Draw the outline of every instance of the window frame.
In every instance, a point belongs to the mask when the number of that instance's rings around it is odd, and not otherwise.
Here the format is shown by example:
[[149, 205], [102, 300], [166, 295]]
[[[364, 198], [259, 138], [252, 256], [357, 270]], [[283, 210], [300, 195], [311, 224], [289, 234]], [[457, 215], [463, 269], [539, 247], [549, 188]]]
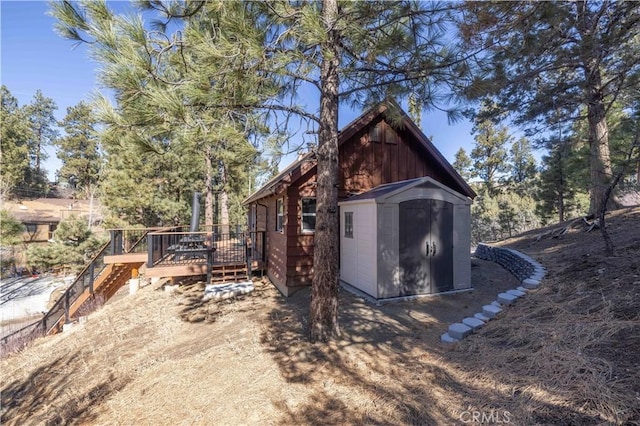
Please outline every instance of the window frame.
[[382, 128], [381, 123], [377, 123], [371, 127], [368, 132], [368, 139], [370, 143], [382, 143], [383, 141], [383, 135], [384, 133]]
[[49, 240], [53, 240], [54, 238], [54, 233], [57, 229], [58, 224], [52, 223], [49, 224], [48, 234]]
[[[345, 211], [344, 214], [344, 237], [353, 239], [354, 238], [354, 234], [353, 211]], [[350, 220], [347, 219], [350, 218]]]
[[[301, 232], [306, 233], [315, 233], [315, 223], [316, 213], [315, 208], [313, 213], [304, 213], [304, 200], [314, 200], [316, 208], [317, 206], [317, 197], [301, 197], [300, 204], [300, 218]], [[305, 229], [304, 224], [304, 216], [314, 216], [314, 229]]]
[[275, 231], [278, 232], [283, 232], [284, 230], [284, 197], [279, 197], [281, 198], [276, 199], [276, 212], [275, 217], [276, 221], [275, 226]]

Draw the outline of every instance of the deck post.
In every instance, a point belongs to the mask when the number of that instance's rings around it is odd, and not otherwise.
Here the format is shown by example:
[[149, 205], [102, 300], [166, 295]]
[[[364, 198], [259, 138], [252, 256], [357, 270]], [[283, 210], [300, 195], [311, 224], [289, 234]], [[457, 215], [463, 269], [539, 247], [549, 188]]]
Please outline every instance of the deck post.
[[91, 262], [89, 269], [89, 291], [92, 296], [94, 293], [94, 279], [95, 267], [95, 263], [93, 262]]
[[148, 248], [148, 252], [147, 267], [152, 268], [153, 266], [153, 248], [154, 250], [153, 243], [153, 236], [150, 234], [147, 235], [148, 243], [147, 241]]
[[65, 319], [65, 324], [69, 324], [70, 322], [70, 317], [69, 313], [70, 309], [70, 300], [69, 302], [70, 292], [68, 291], [65, 292], [64, 308], [65, 314], [64, 313]]
[[110, 231], [111, 235], [110, 246], [111, 254], [115, 255], [120, 254], [122, 254], [122, 230], [112, 230]]
[[[248, 242], [250, 237], [251, 237], [251, 233], [248, 233], [248, 235], [245, 234], [244, 240], [245, 248], [245, 256], [247, 264], [247, 271], [248, 279], [251, 280], [252, 274], [252, 267], [253, 253], [252, 248], [249, 244]], [[253, 244], [253, 240], [251, 240], [252, 242]]]
[[211, 280], [213, 263], [213, 247], [211, 246], [207, 248], [207, 284], [211, 284]]

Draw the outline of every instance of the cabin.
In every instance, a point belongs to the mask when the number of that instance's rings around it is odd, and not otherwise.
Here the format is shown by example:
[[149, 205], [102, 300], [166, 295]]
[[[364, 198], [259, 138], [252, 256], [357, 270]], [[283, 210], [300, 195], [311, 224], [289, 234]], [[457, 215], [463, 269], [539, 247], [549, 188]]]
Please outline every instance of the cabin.
[[[342, 129], [339, 134], [339, 201], [344, 202], [382, 185], [422, 178], [430, 179], [417, 185], [435, 185], [435, 189], [428, 193], [420, 189], [410, 191], [416, 197], [427, 197], [435, 191], [442, 190], [454, 195], [457, 205], [469, 206], [476, 194], [403, 110], [394, 101], [385, 101], [366, 112]], [[249, 231], [265, 231], [265, 268], [267, 275], [277, 288], [287, 297], [302, 288], [311, 284], [313, 276], [313, 255], [314, 251], [316, 159], [315, 152], [311, 151], [303, 155], [250, 196], [243, 203], [248, 209]], [[347, 226], [341, 210], [341, 236]], [[377, 224], [371, 222], [370, 234], [375, 235], [378, 231]], [[462, 233], [469, 233], [470, 225], [466, 224]], [[459, 239], [458, 244], [464, 244], [470, 237]], [[464, 249], [468, 258], [471, 247], [467, 245]], [[457, 288], [464, 286], [460, 281]], [[348, 260], [341, 255], [342, 261]]]
[[[89, 200], [58, 199], [60, 198], [37, 198], [39, 199], [22, 200], [17, 202], [13, 201], [9, 201], [5, 202], [4, 208], [17, 220], [23, 224], [24, 228], [22, 239], [25, 244], [40, 243], [46, 243], [53, 239], [53, 234], [60, 222], [72, 216], [87, 218], [91, 217], [90, 211], [91, 207]], [[100, 220], [97, 214], [93, 214], [92, 222], [95, 223]]]

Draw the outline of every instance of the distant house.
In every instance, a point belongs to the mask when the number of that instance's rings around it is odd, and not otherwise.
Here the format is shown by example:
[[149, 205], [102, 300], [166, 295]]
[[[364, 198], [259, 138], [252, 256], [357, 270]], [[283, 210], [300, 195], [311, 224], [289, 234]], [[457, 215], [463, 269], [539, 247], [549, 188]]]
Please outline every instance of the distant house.
[[[43, 243], [53, 239], [53, 234], [60, 222], [65, 219], [74, 216], [85, 218], [88, 220], [91, 207], [89, 201], [85, 200], [64, 199], [56, 198], [37, 198], [39, 199], [25, 200], [17, 202], [6, 202], [3, 207], [7, 209], [11, 215], [23, 224], [25, 228], [22, 238], [25, 244], [38, 243]], [[95, 222], [98, 217], [94, 212], [93, 217]], [[95, 211], [97, 206], [93, 206]]]
[[[393, 126], [389, 117], [389, 103], [381, 103], [359, 117], [340, 131], [339, 138], [339, 199], [344, 201], [382, 185], [419, 178], [430, 177], [422, 184], [434, 186], [436, 191], [446, 189], [447, 197], [453, 195], [468, 211], [471, 200], [477, 195], [438, 151], [429, 140], [404, 112], [400, 111], [400, 124]], [[314, 152], [309, 152], [290, 165], [244, 201], [249, 211], [249, 226], [252, 231], [266, 231], [266, 271], [269, 278], [284, 295], [290, 295], [302, 287], [310, 285], [313, 277], [313, 256], [315, 221], [316, 156]], [[341, 236], [345, 231], [345, 226], [353, 226], [345, 216], [341, 210]], [[373, 236], [378, 232], [378, 225], [372, 221], [370, 231]], [[469, 224], [465, 224], [463, 233], [469, 233]], [[462, 237], [457, 244], [468, 241], [468, 237]], [[469, 255], [469, 244], [464, 249]], [[466, 285], [471, 286], [468, 282], [456, 286]]]

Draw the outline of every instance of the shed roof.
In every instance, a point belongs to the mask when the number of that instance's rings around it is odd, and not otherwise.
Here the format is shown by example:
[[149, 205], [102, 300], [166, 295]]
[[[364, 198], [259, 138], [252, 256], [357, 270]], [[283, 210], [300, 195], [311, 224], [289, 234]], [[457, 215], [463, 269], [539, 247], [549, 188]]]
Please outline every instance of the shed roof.
[[[353, 136], [372, 122], [382, 114], [389, 114], [391, 110], [399, 115], [401, 125], [408, 130], [435, 161], [459, 186], [464, 196], [475, 198], [476, 194], [473, 190], [436, 148], [427, 137], [394, 100], [387, 99], [361, 115], [346, 126], [340, 132], [338, 138], [339, 147]], [[247, 204], [271, 195], [277, 192], [277, 188], [281, 185], [288, 185], [296, 181], [291, 179], [294, 174], [302, 175], [300, 172], [304, 165], [312, 161], [315, 168], [316, 154], [312, 151], [302, 156], [287, 167], [246, 199], [242, 204]], [[387, 185], [395, 185], [395, 182]]]
[[449, 192], [459, 198], [468, 200], [465, 196], [430, 177], [422, 177], [413, 179], [380, 185], [368, 191], [351, 197], [338, 203], [340, 204], [355, 202], [361, 202], [369, 200], [376, 202], [383, 202], [393, 197], [410, 189], [418, 187], [422, 188], [427, 187], [437, 188], [441, 190]]

